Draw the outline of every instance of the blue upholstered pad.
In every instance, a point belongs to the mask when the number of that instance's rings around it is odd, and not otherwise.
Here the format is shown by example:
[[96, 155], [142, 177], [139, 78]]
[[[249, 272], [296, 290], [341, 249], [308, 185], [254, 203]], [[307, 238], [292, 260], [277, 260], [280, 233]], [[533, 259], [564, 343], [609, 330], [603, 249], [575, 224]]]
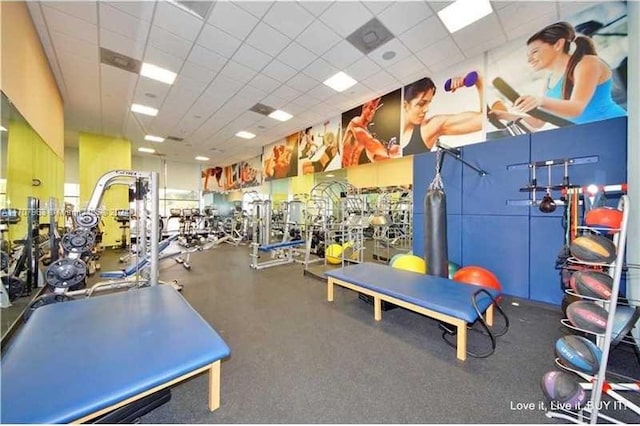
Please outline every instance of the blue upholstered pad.
[[265, 252], [273, 250], [285, 248], [289, 247], [293, 247], [305, 244], [305, 240], [295, 240], [293, 241], [281, 242], [264, 245], [263, 245], [259, 247], [259, 251], [263, 251]]
[[121, 270], [109, 271], [105, 271], [100, 273], [100, 277], [104, 278], [115, 279], [120, 279], [129, 277], [135, 274], [137, 271], [145, 269], [150, 263], [148, 259], [145, 258], [136, 263], [133, 263], [125, 269]]
[[[231, 350], [222, 339], [171, 286], [158, 285], [125, 292], [45, 306], [36, 310], [12, 343], [2, 360], [1, 382], [2, 387], [0, 420], [4, 423], [66, 423], [94, 412], [228, 356]], [[203, 405], [207, 400], [207, 391], [203, 389]]]
[[[443, 278], [396, 269], [385, 265], [370, 263], [363, 263], [329, 271], [325, 275], [375, 291], [413, 304], [434, 311], [465, 320], [466, 322], [471, 323], [477, 319], [477, 314], [472, 304], [472, 294], [482, 287], [466, 284]], [[479, 295], [477, 299], [480, 310], [484, 312], [491, 302], [487, 296]], [[496, 291], [486, 288], [495, 297], [500, 294]]]

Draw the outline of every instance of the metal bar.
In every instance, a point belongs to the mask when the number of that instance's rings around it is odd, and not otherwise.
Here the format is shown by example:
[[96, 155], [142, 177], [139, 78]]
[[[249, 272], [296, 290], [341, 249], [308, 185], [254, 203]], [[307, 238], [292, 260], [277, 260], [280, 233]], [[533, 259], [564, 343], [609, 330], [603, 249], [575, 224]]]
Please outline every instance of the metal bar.
[[469, 163], [462, 158], [461, 150], [459, 149], [448, 147], [444, 145], [438, 141], [436, 145], [438, 149], [444, 150], [443, 151], [472, 169], [482, 176], [486, 176], [488, 173], [484, 170], [477, 167]]
[[150, 260], [150, 275], [149, 280], [151, 286], [158, 284], [159, 274], [159, 191], [159, 176], [157, 172], [151, 172], [149, 179], [149, 196], [151, 203], [151, 207], [150, 211], [151, 217], [151, 230], [150, 241], [151, 245]]

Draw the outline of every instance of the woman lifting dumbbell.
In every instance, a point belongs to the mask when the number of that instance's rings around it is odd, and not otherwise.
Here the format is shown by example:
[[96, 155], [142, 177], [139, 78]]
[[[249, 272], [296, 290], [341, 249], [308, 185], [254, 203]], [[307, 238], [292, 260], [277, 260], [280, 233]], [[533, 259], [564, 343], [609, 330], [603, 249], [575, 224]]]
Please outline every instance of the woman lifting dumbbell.
[[457, 135], [466, 134], [482, 130], [483, 120], [482, 106], [483, 102], [483, 83], [480, 74], [476, 71], [472, 71], [464, 77], [456, 77], [446, 80], [444, 87], [445, 91], [453, 93], [464, 87], [475, 87], [478, 92], [479, 103], [477, 111], [466, 111], [450, 114], [441, 114], [430, 117], [426, 116], [432, 101], [436, 93], [435, 83], [430, 78], [426, 77], [404, 87], [403, 116], [401, 143], [403, 155], [416, 154], [431, 150], [441, 135]]

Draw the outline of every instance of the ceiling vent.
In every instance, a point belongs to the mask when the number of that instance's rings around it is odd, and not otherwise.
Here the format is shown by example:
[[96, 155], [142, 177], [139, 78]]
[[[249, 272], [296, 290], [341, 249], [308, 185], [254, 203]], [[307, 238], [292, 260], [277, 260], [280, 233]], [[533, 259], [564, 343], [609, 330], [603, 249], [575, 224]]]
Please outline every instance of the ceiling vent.
[[378, 19], [373, 18], [348, 36], [347, 39], [350, 43], [364, 54], [368, 54], [389, 41], [395, 37]]
[[251, 111], [267, 116], [276, 110], [276, 109], [266, 105], [260, 103], [256, 103], [253, 107], [250, 108]]
[[127, 56], [110, 50], [102, 47], [100, 49], [101, 63], [108, 65], [130, 72], [134, 73], [139, 74], [141, 66], [141, 62], [137, 60]]
[[164, 139], [177, 142], [181, 142], [184, 141], [184, 138], [173, 136], [168, 136]]

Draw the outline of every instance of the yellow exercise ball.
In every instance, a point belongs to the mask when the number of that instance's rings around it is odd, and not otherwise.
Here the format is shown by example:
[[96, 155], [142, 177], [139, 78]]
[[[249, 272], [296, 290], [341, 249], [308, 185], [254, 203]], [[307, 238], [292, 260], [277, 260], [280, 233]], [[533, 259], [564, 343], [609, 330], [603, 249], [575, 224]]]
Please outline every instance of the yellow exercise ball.
[[358, 249], [357, 251], [354, 247], [354, 244], [351, 242], [347, 242], [342, 245], [342, 249], [344, 253], [344, 258], [357, 261], [359, 257]]
[[401, 255], [396, 258], [391, 265], [394, 268], [415, 272], [419, 273], [426, 274], [426, 263], [424, 259], [420, 257], [413, 255]]
[[340, 264], [342, 261], [342, 253], [343, 249], [341, 245], [334, 243], [335, 244], [330, 244], [327, 248], [325, 252], [325, 258], [328, 264]]

